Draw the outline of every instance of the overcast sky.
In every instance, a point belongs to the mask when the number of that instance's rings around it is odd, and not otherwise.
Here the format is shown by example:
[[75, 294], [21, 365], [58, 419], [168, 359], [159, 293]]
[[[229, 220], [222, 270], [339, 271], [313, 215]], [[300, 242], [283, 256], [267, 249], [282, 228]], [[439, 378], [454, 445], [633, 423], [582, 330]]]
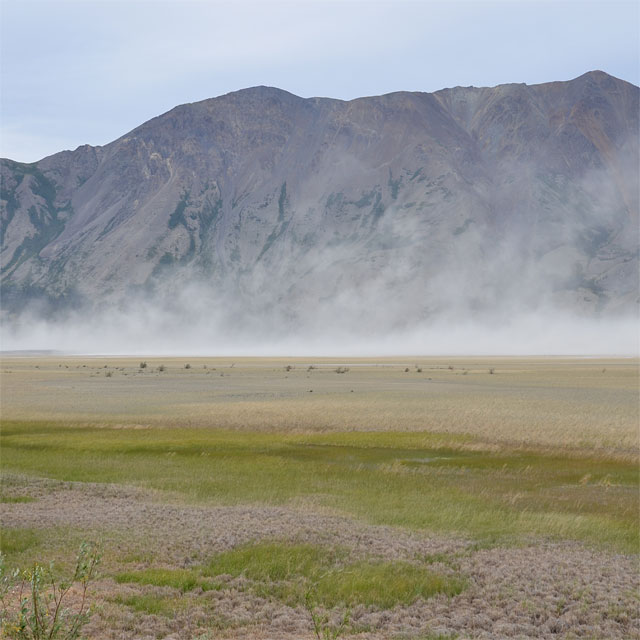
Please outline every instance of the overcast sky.
[[537, 83], [571, 79], [596, 68], [639, 85], [640, 66], [638, 2], [559, 0], [446, 1], [299, 0], [295, 2], [192, 0], [0, 0], [1, 156], [31, 162], [58, 151], [85, 144], [100, 145], [112, 141], [143, 122], [176, 106], [259, 84], [276, 86], [304, 97], [321, 96], [345, 99], [400, 90], [431, 91], [458, 85], [490, 86], [511, 82]]

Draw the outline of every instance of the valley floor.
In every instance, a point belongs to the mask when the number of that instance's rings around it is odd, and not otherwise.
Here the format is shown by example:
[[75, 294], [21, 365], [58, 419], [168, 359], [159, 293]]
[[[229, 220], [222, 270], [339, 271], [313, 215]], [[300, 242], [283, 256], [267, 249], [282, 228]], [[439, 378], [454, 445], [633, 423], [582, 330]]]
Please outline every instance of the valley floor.
[[348, 614], [340, 637], [405, 640], [491, 638], [640, 638], [638, 483], [638, 364], [636, 360], [406, 358], [341, 362], [326, 360], [48, 358], [2, 358], [2, 483], [0, 495], [1, 548], [9, 567], [54, 560], [61, 573], [68, 573], [81, 540], [97, 541], [104, 553], [99, 577], [90, 587], [93, 615], [83, 631], [91, 639], [315, 638], [312, 617], [330, 616], [324, 626], [336, 628]]

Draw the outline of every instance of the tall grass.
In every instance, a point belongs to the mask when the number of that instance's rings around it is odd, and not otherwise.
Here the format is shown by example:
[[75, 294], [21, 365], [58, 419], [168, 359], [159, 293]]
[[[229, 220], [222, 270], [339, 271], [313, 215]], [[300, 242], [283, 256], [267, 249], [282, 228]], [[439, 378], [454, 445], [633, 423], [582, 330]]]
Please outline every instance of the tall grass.
[[44, 423], [8, 422], [1, 428], [4, 469], [72, 481], [130, 484], [171, 492], [187, 501], [229, 505], [246, 503], [295, 504], [301, 501], [340, 510], [370, 522], [465, 534], [488, 539], [516, 538], [531, 534], [560, 539], [577, 539], [634, 551], [638, 549], [637, 468], [633, 463], [592, 454], [564, 453], [562, 448], [544, 450], [486, 446], [467, 435], [378, 432], [306, 434], [223, 431], [200, 428], [106, 429], [88, 426], [73, 427]]
[[[0, 378], [3, 391], [3, 419], [64, 421], [117, 426], [213, 426], [217, 428], [283, 431], [291, 430], [378, 431], [423, 431], [471, 434], [488, 442], [604, 449], [620, 457], [638, 460], [638, 361], [633, 359], [603, 360], [543, 358], [421, 358], [348, 361], [289, 359], [201, 359], [191, 361], [192, 369], [185, 369], [185, 359], [153, 359], [141, 370], [139, 360], [123, 358], [4, 358]], [[336, 365], [350, 368], [344, 376], [335, 374]], [[114, 377], [105, 378], [105, 365]]]

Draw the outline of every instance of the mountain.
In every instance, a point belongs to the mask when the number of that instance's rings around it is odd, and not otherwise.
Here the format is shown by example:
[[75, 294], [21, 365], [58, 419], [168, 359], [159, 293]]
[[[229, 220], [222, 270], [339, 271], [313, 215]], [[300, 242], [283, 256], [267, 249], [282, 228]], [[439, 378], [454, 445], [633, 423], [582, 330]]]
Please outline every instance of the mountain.
[[430, 93], [404, 92], [345, 101], [323, 98], [304, 99], [273, 87], [256, 87], [177, 107], [102, 147], [83, 146], [30, 164], [1, 160], [1, 229], [2, 307], [6, 318], [36, 304], [47, 313], [70, 308], [105, 309], [140, 302], [176, 300], [187, 289], [210, 301], [231, 326], [242, 319], [287, 324], [324, 322], [329, 318], [370, 325], [373, 309], [378, 321], [391, 326], [447, 314], [508, 313], [510, 309], [562, 308], [593, 316], [636, 311], [638, 303], [639, 202], [638, 175], [639, 88], [596, 70], [570, 81], [535, 85], [511, 84], [488, 88], [458, 87]]

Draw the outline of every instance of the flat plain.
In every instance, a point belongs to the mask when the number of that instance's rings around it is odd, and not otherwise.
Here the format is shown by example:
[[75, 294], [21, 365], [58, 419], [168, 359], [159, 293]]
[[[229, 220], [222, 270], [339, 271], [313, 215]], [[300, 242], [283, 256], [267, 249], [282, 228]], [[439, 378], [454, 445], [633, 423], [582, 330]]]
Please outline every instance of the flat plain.
[[1, 358], [2, 429], [1, 546], [10, 567], [54, 560], [61, 572], [70, 567], [80, 540], [97, 541], [103, 549], [102, 572], [90, 591], [95, 610], [85, 632], [90, 638], [316, 638], [310, 613], [329, 616], [328, 626], [349, 617], [341, 636], [366, 639], [491, 638], [640, 638], [639, 594], [638, 359], [404, 357], [372, 359], [284, 358], [135, 358], [36, 356]]

